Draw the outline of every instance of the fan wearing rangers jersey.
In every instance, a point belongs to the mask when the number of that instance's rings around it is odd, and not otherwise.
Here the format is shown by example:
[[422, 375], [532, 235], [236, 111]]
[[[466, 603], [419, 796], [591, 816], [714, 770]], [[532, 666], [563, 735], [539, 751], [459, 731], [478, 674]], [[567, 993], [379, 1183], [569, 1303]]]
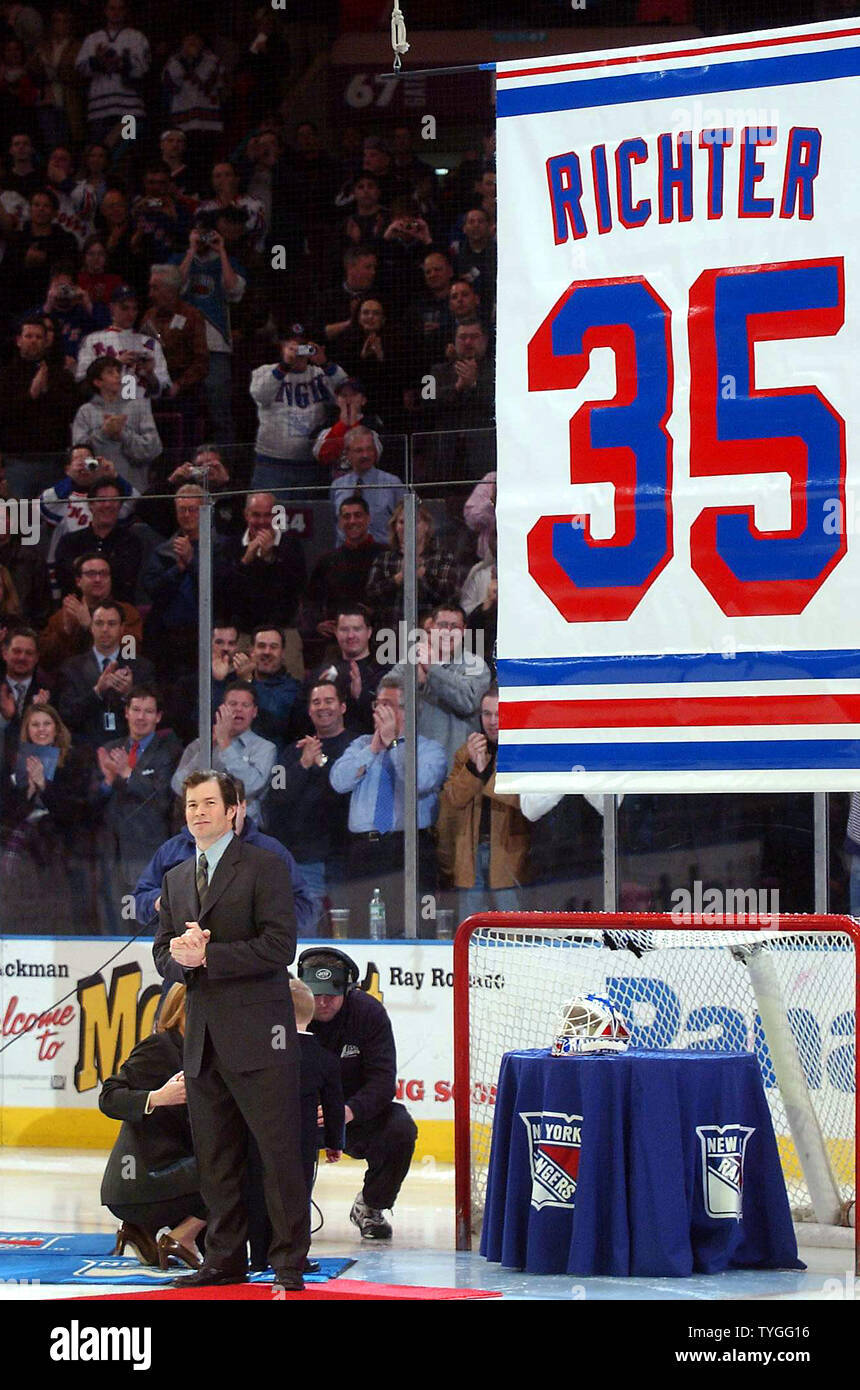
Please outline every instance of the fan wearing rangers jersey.
[[130, 115], [142, 122], [146, 117], [146, 108], [136, 85], [147, 73], [151, 59], [149, 42], [143, 32], [126, 26], [127, 12], [125, 0], [107, 0], [104, 10], [106, 26], [87, 35], [80, 47], [75, 66], [80, 77], [89, 81], [88, 104], [88, 121], [91, 139], [98, 141], [105, 135], [125, 116]]
[[76, 380], [85, 380], [89, 366], [98, 358], [113, 357], [131, 372], [150, 397], [168, 393], [172, 385], [162, 347], [158, 338], [135, 331], [133, 326], [138, 314], [138, 301], [134, 289], [128, 285], [121, 285], [114, 290], [110, 301], [111, 326], [88, 334], [81, 344], [77, 359]]
[[309, 341], [300, 325], [294, 325], [293, 333], [282, 344], [280, 361], [257, 368], [251, 376], [250, 393], [257, 406], [259, 423], [255, 448], [255, 468], [252, 481], [253, 488], [299, 486], [316, 481], [312, 442], [319, 431], [338, 415], [334, 392], [348, 377], [338, 364], [327, 362], [324, 348]]

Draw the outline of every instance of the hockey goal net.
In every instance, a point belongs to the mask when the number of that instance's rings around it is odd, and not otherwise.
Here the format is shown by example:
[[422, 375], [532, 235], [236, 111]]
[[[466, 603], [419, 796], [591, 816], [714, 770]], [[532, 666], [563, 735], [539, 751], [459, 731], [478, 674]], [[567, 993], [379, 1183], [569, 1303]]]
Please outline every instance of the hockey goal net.
[[472, 1234], [480, 1229], [488, 1168], [496, 1084], [504, 1052], [550, 1045], [565, 1000], [592, 992], [610, 999], [631, 1026], [633, 1048], [755, 1052], [769, 1103], [794, 1220], [812, 1223], [816, 1238], [852, 1241], [854, 1218], [857, 1113], [855, 1032], [860, 924], [844, 916], [725, 917], [587, 913], [583, 914], [488, 914], [469, 918], [457, 931], [454, 955], [457, 1248], [470, 1249]]

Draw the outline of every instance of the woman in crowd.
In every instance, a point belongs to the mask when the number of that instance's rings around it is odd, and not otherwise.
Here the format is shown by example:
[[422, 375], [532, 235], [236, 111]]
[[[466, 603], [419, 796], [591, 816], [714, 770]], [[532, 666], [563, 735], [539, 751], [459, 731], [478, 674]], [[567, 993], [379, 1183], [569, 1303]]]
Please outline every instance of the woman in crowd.
[[[85, 744], [72, 749], [70, 732], [52, 705], [32, 703], [23, 713], [15, 760], [8, 759], [3, 792], [3, 846], [0, 861], [0, 934], [69, 935], [80, 929], [75, 917], [91, 910], [92, 878], [100, 847], [101, 807], [100, 776], [93, 749]], [[0, 705], [0, 712], [8, 722], [15, 712]]]
[[[445, 603], [457, 604], [460, 573], [453, 555], [439, 546], [435, 538], [433, 517], [429, 508], [423, 504], [419, 506], [416, 533], [418, 610], [431, 609]], [[375, 560], [369, 574], [366, 600], [373, 610], [376, 629], [395, 626], [403, 614], [404, 529], [403, 506], [400, 502], [393, 512], [388, 525], [389, 545]]]
[[384, 306], [376, 297], [370, 296], [359, 301], [353, 325], [337, 339], [336, 359], [350, 377], [360, 379], [366, 394], [369, 410], [382, 418], [386, 430], [396, 430], [402, 421], [404, 406], [404, 393], [408, 384], [407, 364], [408, 357], [401, 334], [387, 322]]
[[[202, 1263], [196, 1240], [206, 1225], [206, 1213], [200, 1194], [182, 1068], [185, 1025], [185, 985], [177, 983], [167, 993], [155, 1031], [138, 1043], [118, 1072], [105, 1081], [98, 1101], [102, 1113], [123, 1122], [106, 1167], [101, 1188], [101, 1200], [121, 1222], [114, 1253], [121, 1256], [129, 1245], [141, 1263], [167, 1269], [171, 1257], [194, 1269]], [[166, 1226], [169, 1231], [156, 1236]]]
[[105, 241], [100, 235], [96, 234], [86, 240], [83, 247], [83, 265], [76, 282], [90, 297], [94, 305], [98, 303], [109, 305], [112, 293], [123, 283], [118, 275], [107, 270], [107, 251]]

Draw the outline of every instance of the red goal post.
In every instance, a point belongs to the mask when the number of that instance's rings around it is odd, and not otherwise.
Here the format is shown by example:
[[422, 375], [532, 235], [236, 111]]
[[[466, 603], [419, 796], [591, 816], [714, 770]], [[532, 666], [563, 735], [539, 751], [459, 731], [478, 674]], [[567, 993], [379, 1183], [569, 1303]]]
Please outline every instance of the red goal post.
[[502, 1055], [508, 1051], [549, 1045], [565, 999], [588, 992], [609, 996], [631, 1024], [633, 1047], [755, 1051], [769, 1102], [794, 1219], [808, 1223], [809, 1235], [826, 1243], [856, 1242], [856, 1233], [838, 1228], [853, 1225], [857, 1172], [856, 1004], [860, 985], [860, 923], [847, 916], [581, 913], [489, 913], [472, 916], [460, 925], [454, 942], [454, 1073], [457, 1249], [469, 1249], [481, 1219], [496, 1085]]

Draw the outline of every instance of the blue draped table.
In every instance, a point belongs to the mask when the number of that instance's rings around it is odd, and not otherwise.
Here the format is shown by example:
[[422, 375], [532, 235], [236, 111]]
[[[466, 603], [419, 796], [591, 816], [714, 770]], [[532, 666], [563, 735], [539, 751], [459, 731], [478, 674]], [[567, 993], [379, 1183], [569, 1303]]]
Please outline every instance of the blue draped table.
[[754, 1054], [661, 1051], [555, 1058], [542, 1049], [508, 1053], [502, 1060], [496, 1101], [481, 1254], [507, 1267], [545, 1274], [678, 1277], [737, 1268], [801, 1268], [771, 1117]]

